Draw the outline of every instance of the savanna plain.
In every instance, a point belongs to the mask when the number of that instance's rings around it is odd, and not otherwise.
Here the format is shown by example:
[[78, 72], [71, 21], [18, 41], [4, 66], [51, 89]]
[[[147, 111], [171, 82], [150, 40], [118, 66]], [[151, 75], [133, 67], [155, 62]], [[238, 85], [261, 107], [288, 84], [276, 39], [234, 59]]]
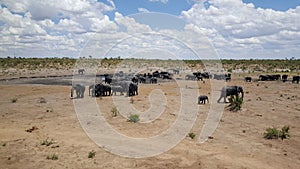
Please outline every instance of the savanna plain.
[[[207, 95], [210, 100], [211, 84], [221, 82], [227, 85], [235, 85], [242, 86], [244, 90], [244, 97], [241, 110], [234, 112], [227, 109], [228, 103], [219, 103], [215, 100], [211, 100], [206, 104], [198, 104], [196, 99], [188, 101], [190, 105], [199, 107], [197, 118], [191, 130], [183, 140], [173, 148], [156, 156], [144, 158], [128, 158], [113, 154], [100, 147], [92, 141], [84, 131], [79, 122], [70, 93], [73, 73], [78, 76], [77, 70], [85, 65], [78, 65], [75, 59], [61, 58], [28, 59], [22, 58], [2, 58], [0, 67], [0, 168], [96, 168], [160, 168], [193, 168], [222, 169], [229, 168], [267, 169], [300, 168], [300, 84], [290, 82], [292, 77], [300, 74], [300, 60], [221, 60], [224, 72], [232, 74], [230, 81], [211, 79], [204, 79], [205, 82], [188, 80], [185, 88], [196, 91], [201, 95]], [[103, 59], [98, 65], [97, 73], [102, 74], [115, 72], [120, 68], [126, 72], [136, 73], [132, 65], [139, 66], [140, 73], [176, 69], [180, 70], [179, 74], [174, 74], [172, 79], [160, 79], [157, 84], [138, 84], [138, 95], [130, 97], [122, 96], [106, 96], [94, 98], [107, 122], [118, 132], [131, 137], [148, 137], [157, 135], [171, 127], [178, 117], [181, 101], [181, 91], [176, 81], [185, 81], [186, 73], [198, 71], [204, 72], [207, 67], [200, 61], [179, 61], [133, 60], [125, 61], [119, 58]], [[156, 119], [149, 123], [133, 123], [119, 113], [113, 114], [116, 107], [112, 98], [124, 98], [128, 99], [128, 104], [143, 112], [150, 108], [149, 97], [153, 91], [158, 89], [163, 92], [166, 99], [165, 108], [162, 114]], [[218, 127], [205, 143], [199, 143], [198, 137], [207, 117], [211, 104], [224, 104], [225, 108]], [[269, 139], [264, 138], [267, 128], [275, 128], [279, 130], [285, 126], [289, 127], [287, 138]], [[262, 74], [288, 74], [288, 79], [285, 83], [281, 80], [269, 81], [259, 81], [258, 77]], [[88, 94], [88, 83], [87, 85], [84, 99], [92, 98]], [[244, 82], [245, 76], [252, 77], [252, 82]], [[189, 83], [197, 83], [197, 88], [190, 87]], [[89, 68], [84, 74], [89, 74]], [[92, 59], [85, 59], [87, 63]], [[191, 132], [195, 135], [193, 139]]]

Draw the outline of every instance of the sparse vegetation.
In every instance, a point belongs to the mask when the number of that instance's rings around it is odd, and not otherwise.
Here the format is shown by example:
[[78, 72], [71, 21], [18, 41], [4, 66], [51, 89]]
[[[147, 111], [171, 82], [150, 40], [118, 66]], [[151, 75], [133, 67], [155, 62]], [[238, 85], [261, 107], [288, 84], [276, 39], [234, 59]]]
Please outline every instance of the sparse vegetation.
[[48, 155], [46, 159], [51, 160], [58, 160], [58, 155], [54, 154], [50, 155]]
[[131, 122], [135, 123], [139, 121], [140, 119], [139, 120], [139, 115], [135, 114], [131, 114], [128, 118], [128, 121]]
[[48, 141], [48, 137], [47, 139], [42, 141], [41, 144], [42, 145], [49, 146], [56, 143], [54, 141], [53, 139], [49, 140]]
[[119, 112], [115, 106], [113, 109], [112, 107], [111, 114], [112, 112], [112, 117], [116, 117], [117, 116]]
[[191, 132], [187, 135], [192, 139], [194, 139], [196, 135], [192, 132]]
[[234, 96], [230, 96], [229, 100], [230, 104], [228, 106], [229, 110], [235, 112], [239, 111], [240, 110], [243, 103], [243, 98], [239, 96], [235, 97]]
[[16, 103], [18, 99], [16, 98], [12, 98], [11, 101], [12, 103]]
[[97, 153], [93, 150], [89, 152], [88, 157], [89, 158], [94, 158], [96, 154]]
[[280, 138], [283, 139], [281, 140], [286, 139], [290, 137], [289, 132], [289, 126], [283, 126], [281, 130], [277, 130], [279, 129], [272, 127], [274, 128], [267, 128], [265, 133], [264, 134], [264, 138], [267, 139], [276, 139]]

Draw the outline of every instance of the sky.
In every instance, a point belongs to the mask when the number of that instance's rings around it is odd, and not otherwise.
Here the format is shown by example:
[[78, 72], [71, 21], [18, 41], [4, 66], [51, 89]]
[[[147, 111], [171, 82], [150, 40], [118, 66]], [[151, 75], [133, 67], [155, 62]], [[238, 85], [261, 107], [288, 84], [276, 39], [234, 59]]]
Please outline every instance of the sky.
[[45, 1], [41, 0], [0, 0], [0, 57], [80, 57], [85, 56], [100, 57], [115, 57], [119, 56], [126, 58], [136, 57], [149, 58], [185, 59], [206, 58], [239, 59], [278, 59], [293, 58], [300, 59], [300, 0], [71, 0], [62, 0], [58, 1], [52, 0]]

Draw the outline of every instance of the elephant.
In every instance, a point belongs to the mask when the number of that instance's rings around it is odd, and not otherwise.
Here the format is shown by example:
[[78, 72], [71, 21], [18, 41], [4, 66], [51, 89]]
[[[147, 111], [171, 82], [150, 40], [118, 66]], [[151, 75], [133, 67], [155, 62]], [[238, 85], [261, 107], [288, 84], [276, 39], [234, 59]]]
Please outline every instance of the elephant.
[[208, 103], [209, 101], [208, 97], [204, 95], [200, 95], [198, 98], [198, 104], [206, 104], [206, 100]]
[[139, 80], [138, 77], [135, 76], [130, 80], [134, 83], [138, 83]]
[[160, 77], [160, 73], [157, 71], [156, 71], [152, 73], [152, 76], [155, 77], [159, 78]]
[[300, 77], [300, 76], [293, 76], [292, 81], [292, 83], [299, 83]]
[[104, 82], [107, 84], [111, 84], [113, 80], [112, 77], [108, 76], [105, 76]]
[[150, 80], [151, 85], [152, 84], [156, 84], [157, 82], [157, 78], [155, 77], [151, 77]]
[[179, 74], [180, 71], [177, 69], [173, 69], [173, 73], [175, 74]]
[[285, 74], [283, 75], [282, 76], [282, 81], [285, 82], [287, 81], [288, 77], [289, 76]]
[[81, 84], [74, 84], [76, 85], [72, 85], [71, 92], [71, 97], [73, 98], [74, 89], [76, 92], [76, 98], [84, 98], [85, 86]]
[[116, 95], [116, 92], [119, 92], [121, 96], [122, 95], [123, 95], [124, 90], [122, 86], [120, 85], [112, 85], [111, 88], [112, 91], [111, 96], [112, 94]]
[[225, 74], [225, 80], [226, 82], [231, 80], [231, 74], [229, 73], [227, 74]]
[[277, 74], [273, 75], [260, 75], [259, 78], [260, 81], [272, 81], [279, 80], [281, 78], [280, 74]]
[[188, 80], [195, 80], [196, 76], [195, 78], [195, 75], [191, 74], [189, 74], [185, 76], [185, 79]]
[[140, 83], [146, 83], [146, 78], [143, 76], [139, 76], [141, 77], [138, 77]]
[[85, 70], [86, 69], [78, 69], [78, 74], [84, 74]]
[[93, 90], [92, 96], [97, 96], [95, 97], [104, 96], [110, 96], [111, 94], [111, 86], [107, 84], [103, 84], [101, 82], [100, 84], [96, 84], [95, 87], [94, 92]]
[[95, 85], [93, 84], [89, 86], [89, 96], [91, 96], [91, 92], [93, 97], [96, 95], [94, 95], [95, 93]]
[[164, 79], [172, 79], [172, 77], [168, 74], [163, 74], [160, 76]]
[[240, 92], [242, 95], [242, 100], [244, 96], [243, 88], [240, 86], [224, 86], [221, 91], [221, 94], [219, 100], [218, 98], [218, 103], [220, 103], [220, 101], [223, 97], [224, 99], [224, 103], [226, 103], [226, 97], [229, 96], [235, 95], [237, 98]]
[[214, 74], [214, 79], [219, 80], [224, 80], [225, 79], [225, 75], [223, 74]]
[[252, 78], [250, 77], [245, 77], [245, 82], [251, 82], [252, 80]]
[[259, 80], [262, 81], [266, 81], [270, 78], [268, 76], [264, 75], [259, 75]]
[[132, 81], [120, 81], [119, 84], [123, 89], [123, 91], [127, 93], [127, 96], [129, 96], [129, 89], [131, 84], [133, 84], [137, 85], [137, 83], [133, 83]]
[[201, 76], [206, 79], [208, 79], [212, 77], [212, 75], [208, 72], [205, 72], [201, 73]]
[[134, 83], [130, 83], [129, 86], [127, 94], [127, 96], [133, 96], [138, 95], [138, 85]]

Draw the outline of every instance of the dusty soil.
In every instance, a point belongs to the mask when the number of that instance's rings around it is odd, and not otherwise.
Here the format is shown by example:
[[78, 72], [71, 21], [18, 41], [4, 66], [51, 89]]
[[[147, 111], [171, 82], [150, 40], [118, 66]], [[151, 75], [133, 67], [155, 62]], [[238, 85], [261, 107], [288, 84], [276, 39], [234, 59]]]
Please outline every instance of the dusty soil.
[[[153, 157], [136, 159], [122, 157], [111, 153], [96, 145], [86, 134], [79, 123], [70, 94], [70, 86], [55, 84], [47, 85], [28, 83], [7, 83], [0, 85], [0, 168], [152, 168], [210, 168], [279, 168], [299, 168], [300, 164], [300, 84], [284, 83], [279, 81], [267, 82], [257, 82], [245, 83], [239, 75], [233, 75], [233, 80], [227, 84], [242, 85], [246, 93], [241, 111], [237, 112], [224, 111], [220, 124], [212, 136], [207, 142], [200, 144], [197, 139], [201, 130], [211, 104], [218, 104], [212, 99], [207, 105], [199, 105], [198, 117], [191, 131], [196, 134], [195, 140], [187, 137], [169, 151]], [[131, 123], [119, 114], [116, 118], [111, 116], [111, 110], [114, 106], [111, 97], [96, 98], [97, 103], [103, 107], [103, 114], [107, 121], [115, 130], [132, 137], [144, 137], [156, 135], [169, 128], [178, 116], [180, 96], [178, 87], [174, 81], [170, 81], [153, 85], [147, 84], [139, 85], [139, 95], [132, 97], [131, 103], [137, 110], [146, 111], [150, 106], [148, 98], [152, 90], [160, 89], [164, 92], [167, 99], [166, 108], [163, 114], [154, 121], [146, 124], [140, 123]], [[275, 127], [280, 128], [285, 125], [290, 126], [290, 138], [283, 140], [267, 140], [262, 137], [267, 127]], [[200, 94], [210, 95], [210, 84], [207, 80], [206, 83], [198, 82]], [[94, 158], [88, 158], [88, 155], [92, 150], [96, 152]], [[46, 159], [54, 154], [58, 156], [57, 160]], [[53, 143], [49, 146], [41, 144], [46, 141]], [[197, 100], [193, 100], [190, 104], [197, 104]], [[86, 89], [85, 97], [89, 97]]]

